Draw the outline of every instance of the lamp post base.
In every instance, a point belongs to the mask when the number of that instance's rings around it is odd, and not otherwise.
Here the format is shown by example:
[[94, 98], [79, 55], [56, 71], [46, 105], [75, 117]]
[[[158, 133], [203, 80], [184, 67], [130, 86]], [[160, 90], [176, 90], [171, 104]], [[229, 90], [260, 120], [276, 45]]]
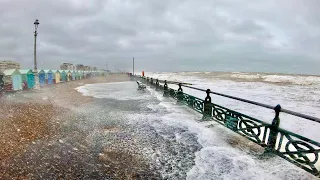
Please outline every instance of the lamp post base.
[[36, 72], [34, 72], [34, 84], [35, 82], [33, 90], [34, 89], [40, 89], [39, 80], [38, 73]]

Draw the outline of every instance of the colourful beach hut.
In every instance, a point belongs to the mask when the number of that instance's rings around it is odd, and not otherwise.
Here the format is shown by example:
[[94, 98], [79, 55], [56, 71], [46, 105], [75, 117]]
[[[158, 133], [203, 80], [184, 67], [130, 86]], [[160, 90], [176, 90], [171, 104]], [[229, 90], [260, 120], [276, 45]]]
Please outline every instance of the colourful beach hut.
[[45, 74], [46, 82], [46, 84], [53, 84], [53, 72], [50, 70], [44, 70]]
[[46, 75], [44, 71], [45, 70], [38, 70], [38, 72], [39, 82], [40, 86], [44, 86], [46, 83]]
[[33, 88], [35, 84], [35, 80], [33, 71], [30, 69], [22, 69], [24, 70], [19, 70], [20, 74], [21, 72], [22, 84], [23, 82], [26, 86], [25, 85], [24, 89], [31, 89]]
[[78, 71], [76, 71], [76, 80], [80, 80], [81, 78], [80, 72]]
[[16, 69], [8, 69], [3, 72], [4, 76], [3, 80], [4, 82], [4, 90], [7, 91], [15, 91], [22, 90], [22, 80], [21, 73]]
[[61, 77], [60, 71], [56, 70], [52, 70], [53, 77], [52, 75], [52, 77], [54, 85], [55, 84], [60, 83], [60, 75]]
[[81, 71], [78, 71], [80, 81], [82, 79], [82, 75], [83, 76]]
[[0, 70], [0, 92], [3, 91], [4, 82], [3, 79], [4, 75]]
[[66, 71], [67, 75], [67, 81], [71, 81], [72, 79], [72, 74], [70, 70], [68, 70]]
[[76, 80], [76, 72], [74, 71], [71, 72], [72, 79], [73, 81]]
[[61, 81], [59, 82], [66, 82], [67, 80], [67, 74], [65, 70], [59, 70], [60, 74], [60, 77]]

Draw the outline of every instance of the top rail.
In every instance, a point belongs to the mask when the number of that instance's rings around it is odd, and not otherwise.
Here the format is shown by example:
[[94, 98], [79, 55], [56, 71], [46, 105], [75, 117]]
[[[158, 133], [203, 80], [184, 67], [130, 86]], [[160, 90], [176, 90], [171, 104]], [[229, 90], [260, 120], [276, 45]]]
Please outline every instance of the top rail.
[[[240, 101], [255, 105], [263, 107], [270, 109], [274, 109], [274, 106], [269, 105], [261, 103], [254, 101], [249, 100], [237, 97], [224, 94], [212, 91], [210, 91], [210, 93], [221, 96]], [[315, 117], [300, 113], [285, 109], [281, 108], [281, 110], [280, 111], [285, 113], [293, 115], [299, 117], [303, 118], [316, 122], [320, 123], [320, 119], [316, 117]], [[182, 86], [193, 89], [206, 92], [206, 90], [204, 89], [194, 87], [186, 85], [181, 84], [181, 86]]]

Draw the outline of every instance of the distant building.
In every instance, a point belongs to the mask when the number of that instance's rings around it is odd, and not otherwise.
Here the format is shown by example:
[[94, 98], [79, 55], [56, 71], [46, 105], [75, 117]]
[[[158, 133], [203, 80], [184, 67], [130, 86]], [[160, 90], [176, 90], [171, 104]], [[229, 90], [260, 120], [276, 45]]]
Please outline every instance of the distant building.
[[93, 67], [93, 71], [97, 71], [97, 67]]
[[84, 71], [91, 71], [93, 69], [89, 66], [84, 66]]
[[64, 64], [60, 65], [60, 69], [63, 70], [72, 70], [72, 71], [76, 70], [76, 66], [71, 63], [62, 63]]
[[76, 69], [80, 71], [84, 71], [84, 65], [82, 64], [77, 64], [76, 67]]
[[0, 71], [2, 71], [2, 72], [7, 69], [20, 69], [20, 63], [15, 62], [11, 61], [0, 61]]

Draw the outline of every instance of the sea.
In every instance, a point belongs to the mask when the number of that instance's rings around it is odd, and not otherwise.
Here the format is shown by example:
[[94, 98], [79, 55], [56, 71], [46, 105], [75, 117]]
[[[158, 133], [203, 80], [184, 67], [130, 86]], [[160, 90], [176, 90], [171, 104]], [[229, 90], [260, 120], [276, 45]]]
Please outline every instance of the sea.
[[[154, 72], [149, 72], [144, 75], [157, 79], [181, 82], [190, 83], [192, 87], [195, 87], [203, 89], [209, 89], [216, 92], [242, 98], [254, 101], [273, 106], [280, 104], [282, 108], [315, 117], [320, 117], [320, 76], [314, 75], [279, 74], [256, 73], [234, 72], [164, 72], [160, 73]], [[212, 95], [212, 102], [256, 118], [266, 122], [271, 123], [274, 117], [274, 111], [269, 109], [215, 95]], [[320, 134], [318, 131], [320, 124], [308, 120], [283, 113], [281, 113], [280, 116], [281, 122], [280, 127], [302, 135], [320, 142]], [[183, 88], [184, 92], [195, 96], [204, 100], [206, 93], [188, 88]], [[168, 86], [174, 88], [178, 88], [177, 85], [172, 84]]]
[[[240, 137], [231, 131], [215, 123], [200, 122], [201, 115], [187, 107], [177, 104], [175, 100], [163, 97], [162, 93], [148, 87], [145, 92], [138, 92], [136, 82], [128, 81], [129, 82], [94, 84], [89, 84], [76, 88], [85, 96], [93, 96], [100, 105], [107, 102], [112, 102], [112, 111], [108, 112], [116, 119], [122, 119], [117, 121], [124, 123], [127, 130], [139, 145], [139, 149], [154, 166], [154, 170], [160, 173], [162, 179], [242, 179], [317, 179], [314, 176], [281, 158], [276, 156], [265, 159], [260, 156], [258, 152], [250, 142], [246, 142]], [[320, 117], [320, 76], [279, 74], [231, 72], [145, 72], [145, 76], [152, 77], [156, 79], [183, 82], [192, 84], [191, 86], [259, 102], [273, 106], [280, 104], [283, 108], [316, 117]], [[319, 123], [296, 117], [280, 112], [280, 127], [320, 142]], [[275, 111], [219, 96], [211, 95], [213, 102], [264, 121], [271, 124]], [[184, 92], [203, 99], [207, 96], [204, 92], [184, 87]], [[168, 84], [172, 88], [179, 88], [174, 84]]]

